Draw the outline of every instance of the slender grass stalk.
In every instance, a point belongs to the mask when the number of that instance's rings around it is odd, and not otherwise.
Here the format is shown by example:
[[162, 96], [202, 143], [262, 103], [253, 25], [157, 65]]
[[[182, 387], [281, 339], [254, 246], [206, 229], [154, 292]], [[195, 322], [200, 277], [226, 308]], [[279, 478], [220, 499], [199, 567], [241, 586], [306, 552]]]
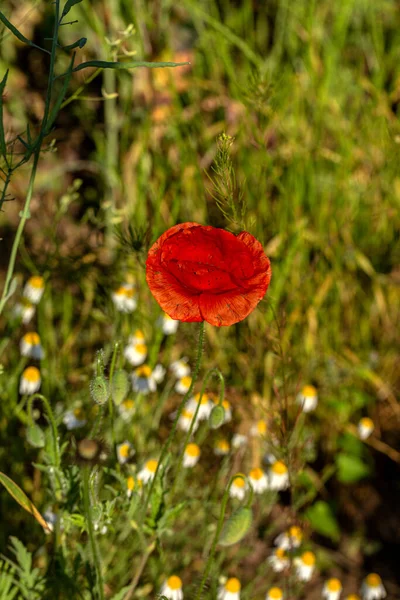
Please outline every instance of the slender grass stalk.
[[114, 347], [111, 364], [109, 378], [109, 395], [108, 402], [109, 410], [110, 424], [114, 454], [114, 455], [117, 460], [116, 442], [114, 422], [114, 409], [112, 393], [112, 385], [115, 367], [116, 361], [117, 356], [119, 348], [119, 342], [115, 342]]
[[83, 487], [83, 492], [84, 508], [87, 525], [90, 544], [97, 577], [97, 583], [100, 600], [105, 600], [104, 591], [104, 584], [101, 569], [101, 563], [98, 548], [96, 543], [93, 523], [91, 511], [90, 488], [90, 467], [85, 466], [83, 470], [83, 475], [82, 479]]

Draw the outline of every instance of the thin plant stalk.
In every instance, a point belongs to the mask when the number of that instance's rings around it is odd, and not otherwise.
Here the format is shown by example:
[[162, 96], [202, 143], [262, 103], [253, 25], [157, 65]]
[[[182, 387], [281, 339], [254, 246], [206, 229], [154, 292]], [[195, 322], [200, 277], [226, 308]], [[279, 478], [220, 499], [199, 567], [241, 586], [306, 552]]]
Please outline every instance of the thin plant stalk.
[[100, 600], [105, 600], [104, 591], [104, 584], [101, 569], [101, 563], [98, 549], [96, 541], [91, 511], [90, 488], [90, 467], [86, 466], [83, 470], [83, 492], [84, 508], [87, 525], [90, 544], [95, 568], [97, 576], [97, 581]]
[[119, 342], [115, 342], [113, 352], [111, 363], [109, 379], [109, 396], [108, 401], [109, 409], [110, 425], [111, 429], [112, 441], [114, 452], [115, 457], [117, 457], [116, 446], [115, 430], [114, 423], [114, 410], [112, 392], [112, 386], [115, 367], [117, 355], [119, 347]]

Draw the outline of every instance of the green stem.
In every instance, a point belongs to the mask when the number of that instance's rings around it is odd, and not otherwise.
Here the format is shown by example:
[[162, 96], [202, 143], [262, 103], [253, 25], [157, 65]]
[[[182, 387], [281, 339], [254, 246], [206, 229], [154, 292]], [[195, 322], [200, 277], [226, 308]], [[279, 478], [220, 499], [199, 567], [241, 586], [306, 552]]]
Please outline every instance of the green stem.
[[95, 567], [97, 575], [97, 581], [100, 600], [105, 600], [104, 591], [104, 586], [101, 569], [100, 559], [96, 542], [92, 517], [89, 485], [90, 475], [90, 468], [86, 466], [83, 470], [83, 493], [84, 507], [87, 524], [90, 543]]
[[110, 390], [109, 391], [109, 401], [108, 399], [109, 409], [110, 423], [111, 427], [112, 441], [115, 457], [117, 458], [116, 443], [114, 421], [114, 410], [112, 392], [112, 385], [117, 355], [119, 347], [119, 342], [115, 342], [114, 347], [111, 364], [110, 370], [109, 381]]
[[27, 408], [28, 413], [31, 424], [34, 422], [32, 412], [32, 406], [35, 399], [40, 399], [45, 406], [47, 415], [49, 420], [52, 433], [53, 449], [54, 452], [55, 466], [58, 467], [60, 466], [60, 455], [58, 443], [57, 427], [51, 407], [49, 402], [45, 396], [39, 393], [36, 393], [29, 397]]
[[179, 419], [187, 401], [191, 394], [199, 373], [203, 351], [205, 332], [205, 323], [203, 320], [200, 324], [199, 339], [197, 349], [197, 358], [190, 386], [181, 403], [178, 408], [170, 433], [161, 451], [156, 470], [147, 494], [144, 501], [143, 510], [143, 518], [144, 518], [154, 489], [158, 474], [163, 461], [165, 458], [172, 442], [176, 432]]
[[114, 69], [104, 69], [103, 76], [103, 81], [104, 87], [103, 92], [104, 100], [104, 114], [106, 138], [106, 154], [105, 158], [106, 166], [106, 173], [108, 192], [108, 206], [106, 210], [106, 243], [109, 249], [113, 244], [113, 217], [115, 216], [118, 181], [117, 172], [119, 144], [118, 135], [118, 117], [116, 97], [116, 74]]

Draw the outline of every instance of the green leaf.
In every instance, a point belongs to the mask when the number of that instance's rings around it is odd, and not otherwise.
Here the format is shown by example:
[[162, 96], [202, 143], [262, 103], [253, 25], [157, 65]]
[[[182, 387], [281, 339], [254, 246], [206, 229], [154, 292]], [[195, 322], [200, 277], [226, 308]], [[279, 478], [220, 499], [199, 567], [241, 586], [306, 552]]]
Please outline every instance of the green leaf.
[[25, 494], [14, 481], [13, 481], [7, 476], [4, 473], [0, 472], [0, 482], [6, 489], [9, 493], [23, 509], [34, 516], [34, 517], [40, 524], [45, 530], [50, 532], [50, 529], [47, 523], [39, 512], [33, 504]]
[[113, 597], [109, 600], [124, 600], [125, 597], [127, 593], [131, 586], [129, 585], [121, 589], [116, 595], [112, 596]]
[[52, 54], [49, 51], [37, 45], [27, 38], [6, 18], [4, 14], [0, 10], [0, 19], [7, 28], [22, 42], [27, 44], [32, 47], [34, 47], [48, 54]]
[[371, 472], [371, 468], [359, 458], [345, 453], [339, 453], [336, 457], [336, 462], [338, 470], [337, 475], [338, 480], [343, 483], [354, 483], [368, 476]]
[[27, 439], [28, 443], [34, 447], [39, 448], [43, 448], [45, 445], [45, 435], [41, 428], [35, 423], [27, 428]]
[[329, 538], [335, 542], [339, 540], [340, 534], [339, 526], [330, 506], [325, 501], [317, 501], [314, 505], [307, 509], [305, 516], [310, 523], [314, 531]]
[[65, 46], [63, 46], [63, 50], [67, 51], [70, 50], [77, 48], [83, 48], [87, 42], [87, 38], [83, 37], [73, 43], [69, 45]]
[[0, 152], [2, 156], [6, 157], [6, 145], [4, 129], [3, 120], [3, 95], [5, 88], [9, 71], [7, 70], [0, 84]]
[[[84, 69], [90, 67], [105, 69], [109, 68], [114, 69], [131, 69], [140, 67], [155, 68], [160, 68], [184, 66], [190, 64], [189, 62], [176, 63], [174, 62], [155, 62], [137, 61], [115, 62], [96, 60], [93, 60], [82, 63], [73, 69], [73, 73]], [[65, 76], [69, 72], [66, 72], [54, 78], [57, 79]]]
[[70, 11], [73, 6], [83, 1], [81, 0], [67, 0], [66, 4], [65, 4], [61, 17], [61, 21], [63, 18], [63, 17], [67, 15]]
[[52, 126], [56, 118], [61, 106], [68, 88], [72, 75], [73, 65], [75, 57], [75, 53], [71, 58], [71, 59], [68, 71], [66, 73], [66, 77], [63, 84], [61, 91], [57, 98], [57, 99], [52, 108], [46, 124], [46, 133], [49, 133]]

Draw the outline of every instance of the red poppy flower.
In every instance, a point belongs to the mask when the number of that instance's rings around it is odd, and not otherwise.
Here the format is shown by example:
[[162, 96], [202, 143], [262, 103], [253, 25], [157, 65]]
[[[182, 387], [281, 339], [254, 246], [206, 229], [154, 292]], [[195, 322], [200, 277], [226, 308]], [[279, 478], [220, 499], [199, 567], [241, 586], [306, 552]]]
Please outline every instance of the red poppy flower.
[[176, 225], [163, 233], [150, 249], [146, 263], [146, 278], [151, 292], [163, 310], [173, 319], [188, 322], [206, 321], [214, 326], [227, 326], [241, 321], [249, 315], [266, 293], [271, 277], [270, 261], [265, 254], [259, 241], [247, 232], [242, 232], [236, 236], [222, 229], [187, 222]]

